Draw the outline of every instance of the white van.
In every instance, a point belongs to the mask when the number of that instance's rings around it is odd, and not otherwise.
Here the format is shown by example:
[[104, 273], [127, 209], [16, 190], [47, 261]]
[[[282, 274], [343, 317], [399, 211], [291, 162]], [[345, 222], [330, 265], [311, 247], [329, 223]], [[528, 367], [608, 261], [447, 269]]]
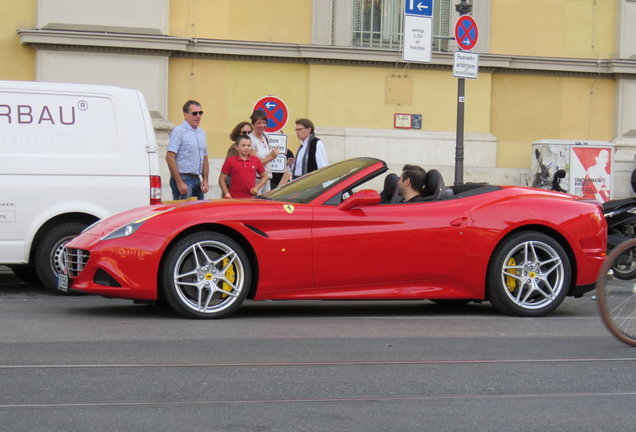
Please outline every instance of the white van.
[[17, 275], [31, 281], [38, 279], [50, 289], [56, 290], [56, 274], [63, 268], [62, 245], [95, 221], [127, 209], [161, 202], [161, 182], [154, 129], [143, 95], [137, 90], [106, 86], [34, 82], [0, 81], [0, 263], [10, 266]]

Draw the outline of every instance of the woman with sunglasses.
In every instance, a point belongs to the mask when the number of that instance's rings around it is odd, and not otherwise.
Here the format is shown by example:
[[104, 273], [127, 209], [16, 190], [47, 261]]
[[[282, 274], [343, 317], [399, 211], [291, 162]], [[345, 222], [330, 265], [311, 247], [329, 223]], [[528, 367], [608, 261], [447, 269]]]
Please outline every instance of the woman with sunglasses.
[[234, 156], [238, 154], [238, 149], [237, 151], [236, 143], [238, 139], [241, 135], [248, 135], [252, 133], [252, 126], [250, 122], [244, 121], [237, 124], [233, 129], [229, 136], [232, 143], [228, 149], [226, 157]]

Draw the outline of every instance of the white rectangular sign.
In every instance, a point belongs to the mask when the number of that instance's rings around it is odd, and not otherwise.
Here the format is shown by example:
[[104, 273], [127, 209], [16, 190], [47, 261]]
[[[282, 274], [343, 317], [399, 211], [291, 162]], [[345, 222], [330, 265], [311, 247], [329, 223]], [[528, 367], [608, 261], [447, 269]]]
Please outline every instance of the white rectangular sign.
[[453, 76], [458, 78], [477, 79], [479, 58], [479, 54], [465, 51], [455, 51], [454, 55]]
[[432, 39], [432, 17], [404, 15], [404, 40], [403, 57], [404, 61], [412, 62], [431, 63]]
[[287, 160], [286, 154], [287, 150], [287, 135], [281, 134], [267, 134], [268, 139], [270, 148], [275, 148], [279, 150], [279, 154], [276, 158], [271, 161], [270, 168], [272, 172], [286, 172]]

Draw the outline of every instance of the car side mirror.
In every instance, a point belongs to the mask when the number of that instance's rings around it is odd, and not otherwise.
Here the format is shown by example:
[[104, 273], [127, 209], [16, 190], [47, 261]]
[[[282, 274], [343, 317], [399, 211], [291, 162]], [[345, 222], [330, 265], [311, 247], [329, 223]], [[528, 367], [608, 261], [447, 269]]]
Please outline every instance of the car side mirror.
[[357, 207], [370, 206], [379, 205], [381, 202], [381, 198], [379, 192], [372, 190], [366, 189], [355, 193], [350, 197], [346, 199], [337, 206], [338, 210], [350, 210]]

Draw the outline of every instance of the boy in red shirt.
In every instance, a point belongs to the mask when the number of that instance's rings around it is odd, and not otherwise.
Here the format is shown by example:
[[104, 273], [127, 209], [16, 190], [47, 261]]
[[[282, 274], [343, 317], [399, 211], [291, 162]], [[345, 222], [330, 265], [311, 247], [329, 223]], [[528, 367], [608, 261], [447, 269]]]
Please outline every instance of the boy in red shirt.
[[[262, 174], [265, 170], [260, 160], [255, 156], [251, 154], [251, 141], [249, 137], [245, 136], [240, 136], [235, 143], [238, 151], [238, 155], [228, 157], [223, 164], [219, 178], [219, 185], [222, 189], [224, 198], [250, 198], [258, 194], [259, 191], [269, 179], [267, 175], [261, 175], [259, 183], [256, 185], [256, 174]], [[228, 191], [227, 180], [229, 176], [231, 179], [230, 186]]]

